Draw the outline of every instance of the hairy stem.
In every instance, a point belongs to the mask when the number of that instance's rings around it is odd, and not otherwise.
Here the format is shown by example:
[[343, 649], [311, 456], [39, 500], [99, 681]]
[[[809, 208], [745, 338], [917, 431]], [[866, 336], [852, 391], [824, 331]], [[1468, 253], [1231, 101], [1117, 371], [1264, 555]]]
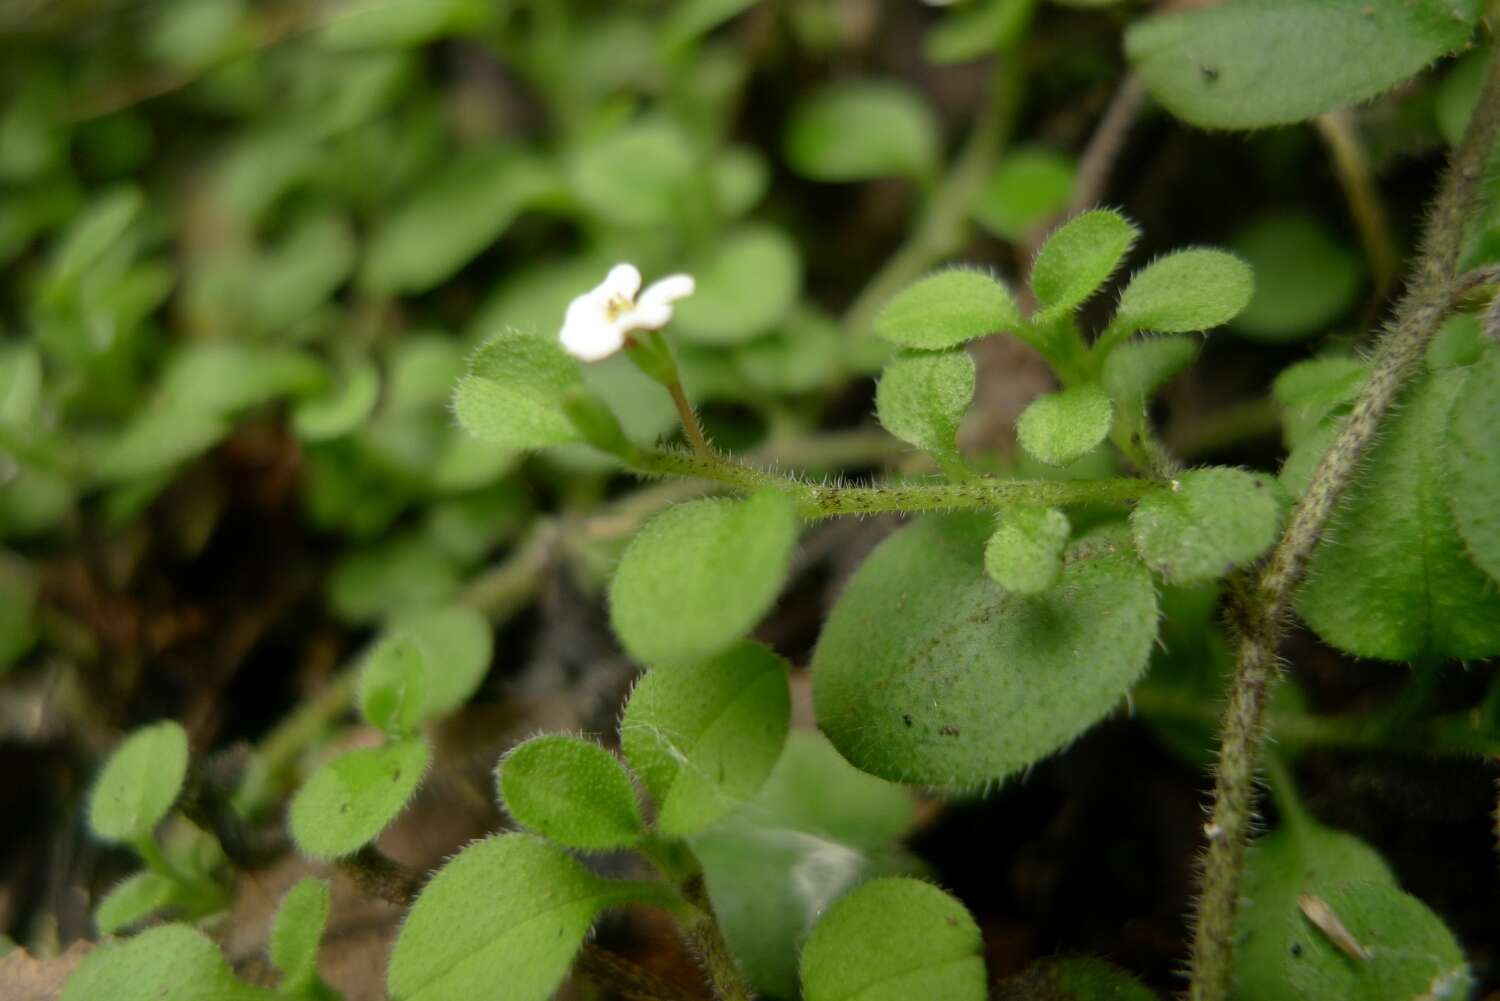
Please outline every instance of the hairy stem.
[[1053, 506], [1090, 502], [1127, 502], [1135, 500], [1159, 485], [1153, 480], [1122, 478], [1090, 481], [975, 479], [960, 483], [905, 483], [865, 486], [812, 483], [721, 457], [706, 458], [682, 451], [660, 450], [642, 454], [636, 464], [636, 471], [650, 475], [673, 475], [711, 480], [745, 492], [769, 487], [791, 493], [802, 516], [811, 519], [840, 515], [895, 512], [916, 513], [946, 510], [990, 510], [1020, 503]]
[[683, 886], [683, 893], [688, 900], [699, 908], [702, 916], [687, 927], [687, 934], [704, 967], [704, 971], [717, 1001], [750, 1001], [754, 994], [739, 967], [722, 932], [707, 894], [702, 875], [698, 874], [688, 879]]
[[1442, 178], [1407, 290], [1376, 349], [1370, 375], [1340, 435], [1323, 458], [1273, 554], [1253, 581], [1239, 581], [1231, 604], [1236, 636], [1235, 670], [1223, 719], [1211, 822], [1192, 948], [1191, 1001], [1227, 1001], [1231, 988], [1234, 933], [1246, 845], [1255, 805], [1254, 786], [1258, 751], [1264, 736], [1266, 701], [1278, 674], [1278, 653], [1293, 592], [1341, 497], [1354, 479], [1365, 451], [1421, 358], [1422, 353], [1462, 288], [1457, 269], [1466, 220], [1474, 214], [1487, 158], [1500, 132], [1500, 61], [1492, 56], [1474, 115]]
[[679, 416], [683, 429], [695, 452], [704, 457], [711, 457], [713, 452], [706, 439], [700, 420], [688, 399], [680, 381], [675, 381], [667, 387]]

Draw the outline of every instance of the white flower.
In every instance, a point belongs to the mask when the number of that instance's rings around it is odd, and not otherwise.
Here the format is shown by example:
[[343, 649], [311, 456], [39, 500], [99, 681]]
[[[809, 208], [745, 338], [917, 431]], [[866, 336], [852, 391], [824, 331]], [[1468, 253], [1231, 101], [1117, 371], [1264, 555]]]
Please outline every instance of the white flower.
[[619, 351], [631, 333], [638, 330], [658, 330], [672, 319], [674, 302], [692, 294], [695, 287], [694, 278], [685, 274], [671, 275], [652, 284], [637, 296], [642, 280], [639, 270], [627, 262], [613, 266], [599, 286], [575, 298], [567, 309], [559, 338], [566, 351], [585, 362], [599, 361]]

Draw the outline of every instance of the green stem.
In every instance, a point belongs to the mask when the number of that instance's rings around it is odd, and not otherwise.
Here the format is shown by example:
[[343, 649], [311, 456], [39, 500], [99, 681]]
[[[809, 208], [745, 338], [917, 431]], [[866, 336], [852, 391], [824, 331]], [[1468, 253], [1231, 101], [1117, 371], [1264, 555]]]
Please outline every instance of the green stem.
[[703, 457], [710, 457], [714, 454], [706, 439], [700, 420], [686, 396], [680, 381], [674, 381], [667, 387], [679, 416], [683, 429], [695, 452]]
[[1014, 123], [1019, 108], [1022, 78], [1019, 42], [998, 54], [988, 96], [964, 147], [945, 177], [940, 181], [912, 233], [861, 292], [844, 314], [846, 328], [856, 334], [868, 333], [876, 314], [893, 295], [962, 246], [973, 201], [990, 173]]
[[1474, 216], [1488, 157], [1500, 132], [1500, 60], [1492, 55], [1475, 111], [1440, 183], [1408, 289], [1376, 348], [1369, 377], [1339, 437], [1324, 456], [1270, 558], [1254, 581], [1238, 580], [1232, 610], [1236, 626], [1235, 670], [1223, 719], [1212, 819], [1193, 938], [1190, 1001], [1227, 1001], [1231, 986], [1235, 928], [1247, 841], [1254, 814], [1257, 757], [1265, 733], [1265, 707], [1278, 673], [1278, 655], [1292, 595], [1342, 496], [1356, 476], [1367, 449], [1461, 290], [1457, 269], [1467, 220]]
[[710, 480], [744, 491], [772, 488], [791, 493], [803, 518], [815, 519], [838, 515], [896, 512], [913, 513], [954, 510], [993, 510], [1017, 504], [1056, 506], [1084, 503], [1121, 503], [1136, 500], [1159, 485], [1153, 480], [1122, 478], [1091, 481], [976, 479], [960, 483], [909, 483], [862, 486], [811, 483], [721, 457], [708, 458], [682, 451], [660, 450], [643, 453], [634, 468], [645, 475], [671, 475]]

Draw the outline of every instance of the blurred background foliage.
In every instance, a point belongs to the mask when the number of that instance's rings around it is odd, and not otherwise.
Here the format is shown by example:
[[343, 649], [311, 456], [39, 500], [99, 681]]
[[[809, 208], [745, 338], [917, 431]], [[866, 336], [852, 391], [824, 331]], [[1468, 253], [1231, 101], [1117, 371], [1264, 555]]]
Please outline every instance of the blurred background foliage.
[[[1142, 9], [1130, 4], [974, 0], [945, 11], [902, 0], [280, 0], [9, 0], [0, 7], [0, 666], [0, 758], [10, 779], [1, 795], [9, 888], [0, 897], [0, 929], [44, 919], [60, 942], [84, 935], [97, 850], [79, 844], [76, 804], [96, 761], [126, 728], [163, 715], [183, 718], [198, 749], [261, 737], [391, 614], [471, 596], [541, 516], [565, 519], [635, 488], [584, 447], [532, 457], [501, 453], [458, 432], [447, 408], [471, 347], [500, 326], [554, 330], [568, 301], [625, 259], [650, 276], [686, 269], [699, 279], [672, 328], [687, 388], [720, 444], [835, 470], [907, 461], [888, 442], [823, 460], [810, 433], [868, 428], [883, 347], [861, 331], [881, 297], [949, 256], [1016, 273], [1073, 196], [1080, 152], [1124, 73], [1119, 33]], [[1328, 138], [1310, 126], [1235, 136], [1194, 132], [1148, 110], [1122, 153], [1104, 197], [1144, 224], [1143, 256], [1184, 243], [1227, 243], [1256, 267], [1257, 299], [1164, 401], [1164, 437], [1188, 456], [1273, 465], [1280, 453], [1269, 379], [1323, 333], [1322, 351], [1349, 352], [1392, 276], [1438, 162], [1473, 103], [1480, 57], [1474, 53], [1356, 111], [1360, 151], [1381, 187], [1385, 216], [1373, 231], [1351, 217]], [[982, 365], [977, 444], [996, 468], [1014, 459], [1008, 423], [1046, 381], [1038, 362], [1013, 345]], [[677, 435], [672, 402], [620, 356], [586, 372], [639, 442]], [[596, 596], [622, 541], [654, 504], [623, 499], [612, 523], [566, 534], [564, 600]], [[515, 673], [575, 617], [553, 604], [500, 645], [494, 674]], [[817, 620], [818, 584], [793, 591], [783, 648], [806, 651]], [[830, 529], [819, 558], [845, 569], [869, 541]], [[1179, 936], [1187, 862], [1164, 900], [1144, 907]], [[1161, 658], [1199, 683], [1224, 654], [1217, 645], [1197, 658]], [[1489, 220], [1469, 263], [1500, 257], [1500, 221]], [[1201, 760], [1206, 730], [1178, 727], [1167, 740]], [[1204, 620], [1212, 601], [1181, 594], [1184, 619]], [[1176, 949], [1136, 943], [1147, 952], [1166, 970]], [[965, 138], [988, 120], [977, 156]], [[1346, 699], [1327, 682], [1314, 700]]]

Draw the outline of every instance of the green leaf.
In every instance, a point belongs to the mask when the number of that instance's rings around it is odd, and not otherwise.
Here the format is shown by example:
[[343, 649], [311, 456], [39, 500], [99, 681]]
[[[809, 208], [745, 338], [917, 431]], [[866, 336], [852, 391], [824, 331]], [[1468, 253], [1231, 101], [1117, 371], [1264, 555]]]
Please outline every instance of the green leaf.
[[348, 622], [371, 622], [414, 608], [430, 607], [452, 599], [459, 589], [458, 570], [452, 558], [434, 541], [420, 535], [405, 534], [386, 538], [374, 545], [355, 549], [343, 556], [335, 566], [329, 585], [329, 601], [338, 617]]
[[1261, 556], [1277, 540], [1286, 501], [1275, 478], [1226, 467], [1209, 467], [1185, 472], [1167, 487], [1154, 490], [1141, 499], [1129, 517], [1136, 546], [1145, 564], [1169, 583], [1187, 583], [1221, 577]]
[[454, 390], [453, 409], [458, 422], [469, 433], [488, 442], [512, 449], [531, 449], [582, 440], [563, 410], [562, 401], [567, 392], [583, 386], [580, 364], [563, 349], [556, 336], [505, 330], [486, 341], [470, 359], [468, 371]]
[[1080, 214], [1067, 221], [1050, 235], [1039, 251], [1031, 270], [1030, 283], [1038, 303], [1038, 322], [1046, 322], [1069, 313], [1098, 291], [1120, 264], [1139, 235], [1139, 230], [1121, 215], [1110, 210], [1100, 209]]
[[325, 386], [326, 375], [322, 364], [310, 354], [297, 350], [255, 346], [223, 340], [212, 340], [193, 344], [173, 357], [162, 377], [161, 394], [172, 405], [220, 414], [232, 414], [285, 397], [317, 392]]
[[594, 875], [566, 853], [529, 834], [505, 834], [491, 837], [465, 848], [429, 881], [405, 920], [390, 957], [386, 986], [393, 1001], [431, 1001], [492, 997], [501, 989], [507, 1001], [546, 1001], [555, 992], [600, 910], [626, 899], [618, 885]]
[[1237, 332], [1257, 340], [1273, 342], [1292, 341], [1324, 331], [1354, 307], [1361, 287], [1361, 263], [1357, 253], [1337, 240], [1312, 216], [1298, 214], [1261, 217], [1236, 236], [1231, 245], [1236, 254], [1249, 264], [1255, 277], [1255, 290], [1246, 308], [1230, 323]]
[[271, 249], [260, 262], [253, 279], [255, 287], [254, 315], [259, 329], [273, 335], [280, 335], [328, 301], [353, 273], [358, 249], [354, 235], [345, 220], [333, 214], [316, 215], [303, 222]]
[[135, 873], [112, 888], [95, 908], [94, 917], [96, 927], [100, 935], [113, 935], [133, 924], [164, 909], [172, 904], [177, 886], [172, 879], [153, 871], [146, 870]]
[[[1462, 392], [1469, 370], [1455, 369], [1429, 375], [1411, 390], [1402, 407], [1389, 417], [1309, 562], [1306, 580], [1295, 599], [1298, 613], [1326, 643], [1357, 656], [1394, 660], [1475, 659], [1500, 653], [1500, 598], [1493, 581], [1471, 562], [1447, 501], [1450, 475], [1448, 416]], [[1299, 493], [1306, 484], [1290, 484]]]
[[412, 738], [373, 748], [362, 748], [346, 752], [320, 766], [292, 799], [289, 816], [290, 831], [300, 851], [313, 858], [329, 860], [351, 855], [376, 838], [405, 807], [416, 790], [429, 763], [429, 748], [421, 738]]
[[755, 5], [756, 0], [679, 0], [665, 19], [660, 29], [664, 43], [668, 46], [675, 47], [694, 40]]
[[927, 60], [939, 64], [964, 62], [984, 57], [1013, 43], [1029, 25], [1034, 7], [1032, 0], [975, 0], [970, 3], [957, 6], [941, 22], [928, 32], [923, 47]]
[[221, 415], [201, 407], [169, 401], [137, 412], [119, 435], [108, 445], [99, 459], [95, 473], [100, 482], [107, 484], [124, 483], [143, 479], [169, 470], [205, 452], [229, 433], [229, 425]]
[[380, 377], [378, 369], [370, 362], [362, 361], [351, 366], [343, 375], [342, 382], [320, 395], [306, 397], [295, 406], [292, 416], [292, 426], [298, 437], [305, 441], [324, 441], [349, 434], [365, 422], [373, 412], [380, 396]]
[[1099, 385], [1090, 383], [1043, 395], [1032, 402], [1023, 412], [1017, 422], [1018, 439], [1025, 451], [1035, 459], [1052, 466], [1065, 466], [1077, 460], [1100, 444], [1108, 436], [1113, 418], [1113, 408], [1109, 397]]
[[1350, 881], [1381, 882], [1394, 887], [1395, 879], [1379, 854], [1355, 836], [1319, 825], [1299, 813], [1287, 818], [1280, 830], [1255, 839], [1247, 853], [1242, 906], [1237, 920], [1241, 945], [1234, 954], [1235, 997], [1248, 1001], [1281, 1001], [1287, 996], [1286, 963], [1292, 955], [1294, 941], [1300, 944], [1308, 929], [1297, 907], [1297, 898], [1304, 894], [1323, 895], [1333, 886]]
[[1273, 383], [1271, 396], [1281, 407], [1286, 441], [1289, 447], [1296, 448], [1330, 416], [1348, 408], [1357, 397], [1369, 374], [1370, 364], [1362, 359], [1348, 356], [1328, 356], [1300, 362], [1282, 370]]
[[1008, 591], [1020, 594], [1040, 594], [1056, 582], [1062, 571], [1063, 554], [1070, 537], [1071, 527], [1066, 515], [1058, 509], [1039, 507], [1014, 507], [1001, 513], [998, 524], [985, 546], [984, 567], [990, 577]]
[[518, 745], [503, 757], [498, 769], [498, 788], [505, 808], [517, 822], [566, 847], [589, 851], [604, 851], [627, 847], [639, 841], [646, 832], [630, 777], [612, 753], [593, 742], [561, 734], [541, 735]]
[[1495, 434], [1500, 425], [1500, 351], [1492, 347], [1473, 368], [1465, 388], [1454, 407], [1449, 435], [1448, 472], [1448, 495], [1457, 528], [1470, 558], [1496, 581], [1500, 581], [1500, 499], [1500, 451], [1495, 446]]
[[1311, 4], [1296, 0], [1231, 0], [1221, 6], [1149, 17], [1133, 25], [1124, 36], [1127, 56], [1153, 96], [1177, 117], [1206, 128], [1253, 129], [1296, 122], [1370, 99], [1418, 73], [1435, 60], [1468, 44], [1480, 6], [1473, 0], [1324, 0]]
[[1187, 334], [1143, 338], [1120, 345], [1107, 354], [1101, 373], [1101, 381], [1113, 400], [1133, 404], [1148, 399], [1159, 389], [1192, 363], [1199, 349], [1199, 340]]
[[420, 187], [414, 198], [382, 223], [370, 238], [360, 280], [369, 291], [384, 294], [424, 292], [443, 282], [486, 247], [495, 242], [521, 212], [540, 201], [555, 196], [560, 183], [551, 168], [538, 158], [505, 147], [468, 152]]
[[[1356, 1001], [1384, 997], [1397, 1001], [1426, 998], [1462, 1001], [1470, 996], [1474, 983], [1462, 949], [1446, 926], [1420, 900], [1385, 882], [1355, 882], [1330, 885], [1318, 899], [1318, 910], [1333, 914], [1341, 930], [1369, 952], [1369, 960], [1354, 962], [1324, 929], [1316, 927], [1303, 909], [1297, 955], [1283, 958], [1291, 996]], [[1310, 904], [1304, 897], [1298, 904]]]
[[271, 961], [283, 976], [283, 990], [311, 984], [315, 979], [317, 954], [330, 911], [330, 891], [327, 882], [314, 877], [304, 877], [297, 882], [283, 898], [276, 914], [268, 946]]
[[754, 796], [771, 772], [783, 748], [790, 720], [790, 699], [786, 663], [761, 645], [743, 642], [719, 656], [696, 663], [654, 667], [637, 684], [622, 715], [620, 727], [622, 751], [658, 805], [657, 827], [666, 835], [680, 837], [701, 831]]
[[1041, 146], [1020, 146], [1002, 158], [976, 196], [971, 212], [978, 223], [997, 237], [1017, 243], [1066, 208], [1073, 190], [1076, 168], [1072, 158]]
[[176, 801], [185, 779], [188, 765], [187, 733], [175, 721], [165, 720], [135, 730], [109, 757], [91, 792], [89, 807], [89, 823], [96, 835], [106, 840], [129, 843], [148, 838]]
[[267, 1001], [276, 997], [271, 991], [238, 982], [216, 944], [195, 929], [182, 924], [168, 924], [127, 939], [106, 942], [89, 953], [68, 980], [61, 994], [62, 1001]]
[[902, 85], [888, 81], [866, 80], [836, 83], [803, 98], [793, 111], [783, 148], [788, 162], [795, 171], [812, 180], [830, 182], [858, 181], [889, 176], [928, 177], [935, 171], [938, 157], [938, 129], [931, 110], [921, 97]]
[[610, 587], [611, 622], [624, 647], [637, 660], [646, 664], [702, 658], [723, 651], [747, 633], [768, 611], [780, 590], [797, 536], [798, 522], [791, 499], [777, 490], [766, 489], [741, 500], [711, 498], [680, 503], [650, 520], [631, 542], [622, 557]]
[[1145, 669], [1156, 629], [1156, 597], [1149, 575], [1121, 540], [1105, 536], [1080, 539], [1069, 548], [1060, 580], [1044, 594], [1031, 596], [1006, 592], [984, 572], [983, 550], [992, 527], [987, 516], [920, 519], [881, 544], [852, 577], [825, 625], [812, 660], [815, 704], [820, 727], [855, 767], [898, 782], [967, 789], [1004, 778], [1062, 747], [1110, 711]]
[[394, 738], [413, 733], [424, 718], [428, 665], [424, 649], [416, 640], [398, 631], [384, 636], [366, 656], [360, 670], [358, 689], [358, 702], [361, 715], [369, 722]]
[[780, 229], [762, 224], [751, 224], [728, 232], [717, 240], [713, 255], [693, 269], [696, 280], [695, 293], [677, 304], [672, 332], [694, 342], [712, 344], [738, 343], [765, 332], [783, 318], [799, 296], [801, 281], [801, 263], [795, 243]]
[[883, 339], [905, 347], [924, 350], [943, 350], [988, 334], [1020, 328], [1023, 322], [1019, 309], [1009, 290], [1000, 282], [983, 272], [955, 268], [937, 272], [906, 288], [885, 305], [875, 320], [875, 333]]
[[897, 438], [932, 453], [945, 468], [963, 466], [955, 440], [959, 425], [972, 400], [975, 387], [975, 364], [966, 352], [958, 350], [950, 352], [901, 356], [887, 364], [878, 382], [876, 400], [878, 417], [882, 425]]
[[1196, 248], [1177, 251], [1159, 258], [1133, 275], [1122, 296], [1110, 329], [1117, 336], [1146, 330], [1164, 333], [1183, 333], [1208, 329], [1227, 322], [1236, 316], [1250, 300], [1255, 285], [1250, 267], [1233, 255], [1222, 251]]
[[916, 803], [908, 790], [853, 769], [816, 731], [793, 729], [779, 761], [759, 793], [745, 807], [692, 841], [693, 853], [702, 863], [710, 900], [732, 950], [755, 989], [774, 998], [798, 996], [797, 952], [818, 916], [838, 897], [865, 878], [907, 870], [908, 863], [893, 843], [911, 824]]
[[1123, 971], [1098, 958], [1082, 955], [1045, 958], [1031, 963], [1023, 973], [999, 983], [990, 1001], [1159, 1001], [1157, 995]]
[[945, 1001], [984, 1001], [987, 995], [982, 935], [970, 914], [959, 901], [931, 884], [910, 878], [894, 877], [874, 880], [841, 898], [824, 913], [809, 938], [800, 958], [803, 996], [808, 1001], [908, 1001], [914, 997], [941, 998]]
[[385, 48], [395, 46], [416, 46], [447, 35], [475, 32], [491, 22], [498, 7], [486, 0], [358, 0], [342, 6], [324, 22], [318, 37], [320, 44], [332, 49]]
[[424, 651], [427, 668], [425, 678], [424, 719], [436, 719], [449, 715], [469, 701], [488, 671], [492, 657], [493, 635], [489, 622], [475, 609], [461, 604], [414, 611], [399, 615], [392, 621], [388, 635], [403, 635], [414, 641]]
[[628, 125], [578, 150], [569, 163], [568, 178], [578, 201], [597, 217], [623, 227], [679, 226], [694, 203], [695, 186], [701, 181], [702, 164], [690, 137], [671, 119], [645, 119]]

